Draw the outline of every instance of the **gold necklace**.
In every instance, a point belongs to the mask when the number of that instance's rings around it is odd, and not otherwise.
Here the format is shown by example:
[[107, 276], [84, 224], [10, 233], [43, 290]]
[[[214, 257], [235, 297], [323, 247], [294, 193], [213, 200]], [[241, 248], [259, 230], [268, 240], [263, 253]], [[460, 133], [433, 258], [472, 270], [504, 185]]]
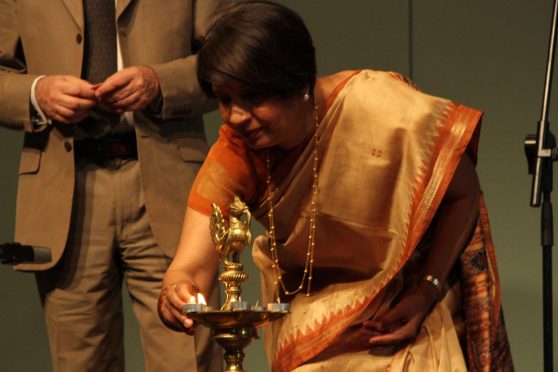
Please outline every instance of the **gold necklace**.
[[311, 200], [311, 210], [309, 220], [310, 230], [308, 236], [308, 245], [306, 255], [306, 260], [303, 275], [299, 286], [294, 290], [287, 289], [282, 277], [282, 273], [279, 264], [278, 249], [277, 249], [274, 219], [273, 198], [274, 192], [271, 186], [271, 161], [269, 151], [266, 152], [268, 204], [269, 209], [268, 214], [271, 257], [273, 261], [272, 267], [276, 275], [275, 286], [277, 290], [277, 300], [281, 303], [279, 287], [280, 285], [286, 295], [292, 295], [301, 291], [304, 287], [305, 280], [307, 283], [306, 297], [310, 295], [313, 269], [315, 245], [315, 234], [317, 226], [316, 215], [316, 207], [318, 192], [318, 168], [319, 164], [318, 149], [318, 129], [319, 125], [318, 112], [318, 108], [314, 97], [315, 131], [313, 137], [314, 144], [313, 155], [312, 195]]

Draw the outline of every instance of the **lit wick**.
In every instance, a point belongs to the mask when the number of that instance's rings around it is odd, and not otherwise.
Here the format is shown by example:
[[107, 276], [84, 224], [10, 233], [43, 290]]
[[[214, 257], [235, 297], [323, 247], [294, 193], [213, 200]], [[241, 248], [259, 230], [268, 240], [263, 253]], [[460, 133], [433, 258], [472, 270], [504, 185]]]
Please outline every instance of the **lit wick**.
[[190, 298], [188, 303], [184, 305], [182, 310], [184, 314], [196, 312], [202, 312], [206, 310], [207, 306], [204, 296], [200, 293], [197, 293], [197, 296], [192, 295]]

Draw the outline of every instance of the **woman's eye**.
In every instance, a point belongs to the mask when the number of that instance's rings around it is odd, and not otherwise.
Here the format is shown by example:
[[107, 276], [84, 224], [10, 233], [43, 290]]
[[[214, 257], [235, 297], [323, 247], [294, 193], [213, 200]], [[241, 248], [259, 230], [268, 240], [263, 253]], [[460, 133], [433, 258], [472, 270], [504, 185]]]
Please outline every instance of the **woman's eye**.
[[231, 101], [231, 100], [230, 96], [222, 95], [218, 95], [217, 98], [218, 102], [224, 105], [228, 105]]
[[262, 94], [256, 93], [248, 93], [250, 94], [245, 94], [241, 97], [243, 101], [248, 103], [252, 106], [255, 106], [259, 104], [265, 100], [265, 98]]

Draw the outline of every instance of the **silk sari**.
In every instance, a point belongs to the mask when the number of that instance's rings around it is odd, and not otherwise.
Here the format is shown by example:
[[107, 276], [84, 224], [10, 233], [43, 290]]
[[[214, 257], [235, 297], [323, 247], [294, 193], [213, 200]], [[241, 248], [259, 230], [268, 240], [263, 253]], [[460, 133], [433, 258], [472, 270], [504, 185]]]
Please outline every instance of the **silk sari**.
[[[311, 296], [301, 294], [281, 299], [291, 303], [291, 314], [267, 326], [265, 334], [266, 349], [273, 371], [355, 370], [364, 371], [466, 371], [513, 370], [500, 307], [498, 279], [486, 212], [483, 206], [472, 240], [461, 256], [461, 271], [455, 285], [427, 316], [416, 339], [406, 346], [378, 355], [362, 346], [351, 344], [352, 336], [362, 321], [382, 316], [409, 282], [421, 278], [420, 261], [428, 247], [428, 230], [460, 159], [466, 152], [475, 161], [481, 113], [477, 110], [419, 92], [397, 74], [365, 70], [355, 74], [330, 96], [319, 126], [319, 190], [317, 202], [317, 224]], [[312, 181], [313, 142], [303, 145], [274, 167], [272, 175], [274, 217], [280, 264], [287, 287], [294, 290], [300, 281], [306, 258]], [[216, 201], [225, 211], [233, 194], [239, 195], [250, 205], [255, 217], [267, 227], [268, 206], [265, 179], [265, 160], [262, 152], [248, 150], [229, 130], [223, 128], [222, 135], [201, 170], [189, 200], [189, 206], [208, 215], [210, 201]], [[254, 262], [261, 272], [263, 302], [273, 302], [279, 296], [267, 237], [258, 237], [253, 248]], [[464, 361], [459, 335], [468, 358]]]

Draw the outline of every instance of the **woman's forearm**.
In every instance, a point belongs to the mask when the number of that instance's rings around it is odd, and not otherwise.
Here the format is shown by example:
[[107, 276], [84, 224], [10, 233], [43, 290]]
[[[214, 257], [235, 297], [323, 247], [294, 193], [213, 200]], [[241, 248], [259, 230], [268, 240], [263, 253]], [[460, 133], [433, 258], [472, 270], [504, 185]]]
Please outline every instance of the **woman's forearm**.
[[210, 236], [209, 227], [209, 217], [189, 208], [188, 207], [186, 214], [183, 227], [181, 239], [175, 256], [165, 275], [163, 282], [164, 286], [180, 282], [187, 282], [198, 288], [204, 295], [208, 294], [219, 263], [219, 257]]
[[166, 326], [177, 331], [193, 334], [194, 330], [194, 322], [185, 316], [182, 311], [183, 306], [190, 301], [190, 298], [200, 292], [207, 298], [210, 292], [210, 288], [217, 268], [219, 259], [209, 233], [209, 217], [188, 208], [186, 214], [180, 242], [175, 256], [164, 277], [162, 288], [158, 303], [158, 312], [161, 319]]
[[454, 264], [468, 242], [477, 221], [480, 196], [480, 189], [477, 176], [472, 163], [468, 156], [464, 155], [455, 173], [436, 215], [431, 247], [427, 256], [424, 268], [424, 274], [438, 279], [442, 283], [446, 280]]

